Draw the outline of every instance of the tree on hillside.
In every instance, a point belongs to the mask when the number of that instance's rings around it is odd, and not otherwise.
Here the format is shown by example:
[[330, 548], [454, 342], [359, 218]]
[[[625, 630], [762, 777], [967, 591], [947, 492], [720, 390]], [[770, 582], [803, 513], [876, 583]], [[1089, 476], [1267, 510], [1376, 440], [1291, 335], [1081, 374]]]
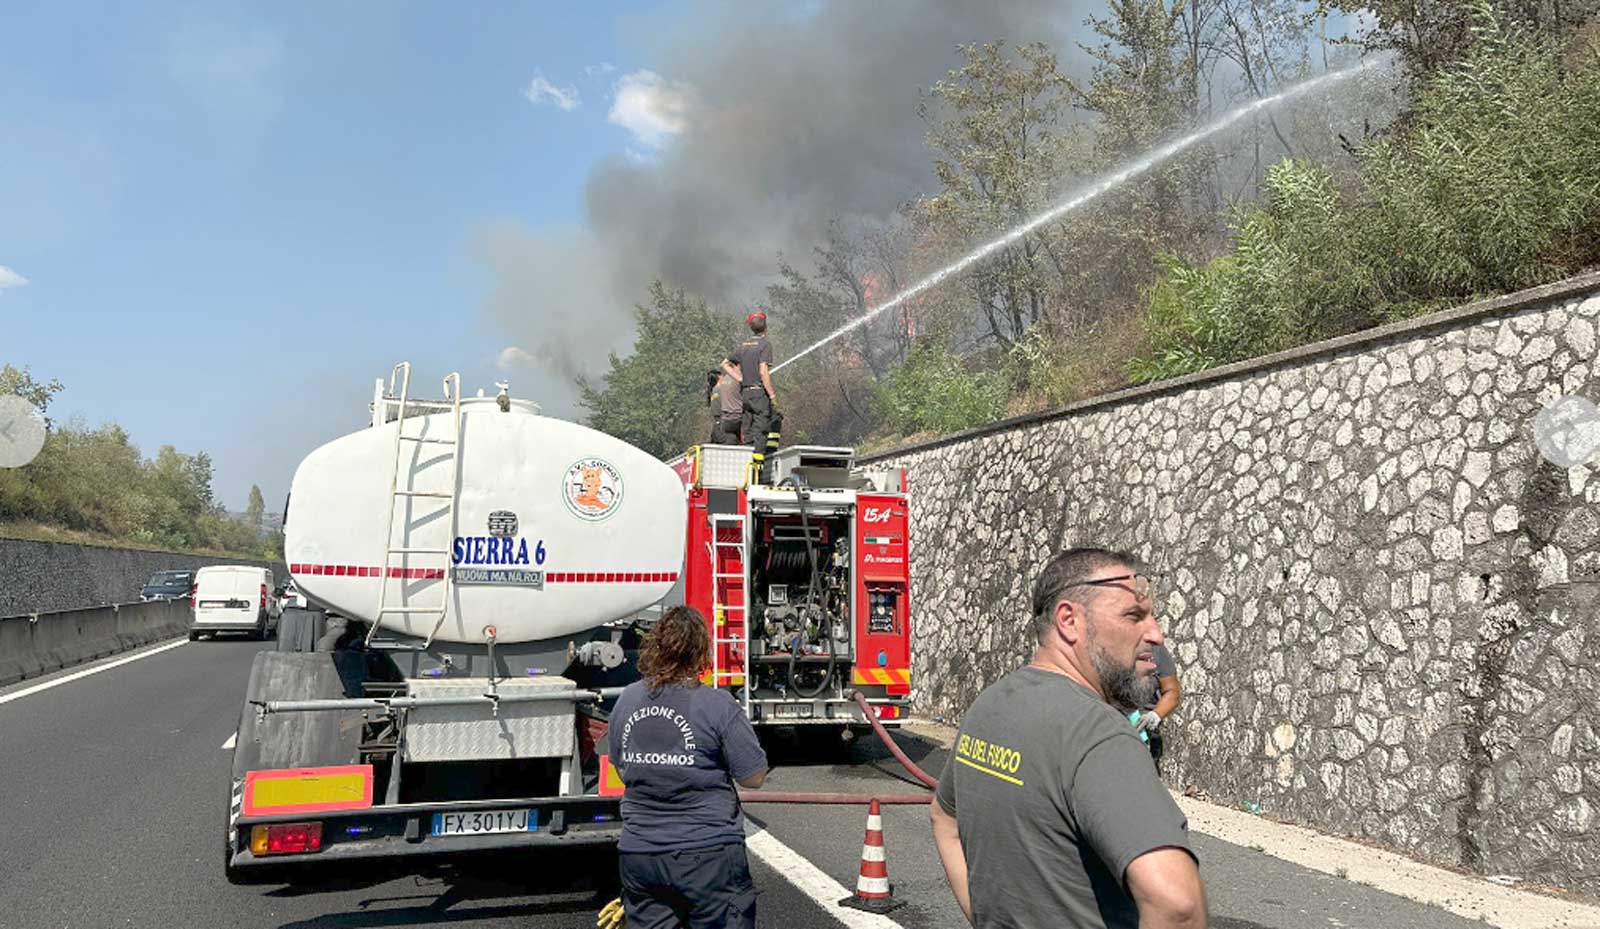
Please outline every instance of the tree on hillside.
[[10, 364], [0, 365], [0, 395], [13, 395], [20, 396], [39, 409], [47, 426], [53, 425], [47, 413], [52, 397], [64, 389], [60, 381], [55, 379], [45, 382], [38, 381], [33, 377], [29, 368], [25, 366], [20, 369]]
[[[1064, 133], [1070, 83], [1059, 71], [1055, 55], [1042, 43], [1029, 43], [1010, 53], [1002, 42], [962, 47], [963, 65], [932, 87], [920, 111], [929, 123], [928, 144], [935, 154], [934, 171], [942, 190], [918, 202], [915, 213], [929, 235], [946, 244], [951, 255], [958, 254], [1028, 220], [1047, 205], [1059, 177], [1066, 173], [1068, 136]], [[1039, 230], [968, 270], [959, 281], [983, 326], [982, 337], [1008, 347], [1050, 312], [1050, 282], [1071, 276], [1050, 230]]]
[[[910, 226], [898, 219], [886, 224], [830, 223], [825, 241], [814, 249], [814, 267], [808, 272], [781, 261], [778, 282], [768, 287], [767, 294], [774, 334], [783, 346], [779, 359], [789, 358], [824, 339], [844, 325], [867, 316], [907, 284], [906, 264], [911, 236]], [[776, 387], [780, 395], [786, 440], [849, 443], [879, 424], [872, 408], [872, 385], [903, 360], [917, 329], [917, 306], [909, 303], [895, 311], [883, 313], [787, 366]], [[784, 384], [805, 384], [805, 390], [786, 390]]]
[[[1214, 153], [1202, 146], [1171, 159], [1063, 219], [1066, 248], [1077, 274], [1069, 300], [1077, 310], [1066, 329], [1096, 322], [1110, 312], [1136, 304], [1144, 288], [1155, 279], [1161, 254], [1192, 252], [1215, 223], [1214, 211], [1218, 196], [1213, 185]], [[1196, 70], [1192, 63], [1182, 15], [1190, 4], [1170, 0], [1112, 0], [1106, 16], [1090, 18], [1089, 24], [1101, 42], [1083, 47], [1097, 63], [1087, 84], [1073, 87], [1077, 107], [1095, 116], [1093, 174], [1114, 169], [1195, 127], [1200, 106], [1195, 97]]]
[[204, 450], [184, 458], [183, 469], [189, 485], [204, 508], [209, 509], [215, 507], [215, 500], [213, 488], [213, 466], [209, 456]]
[[[1310, 75], [1310, 30], [1317, 17], [1316, 10], [1307, 11], [1299, 0], [1217, 0], [1218, 27], [1210, 42], [1217, 55], [1239, 71], [1237, 98], [1263, 99]], [[1247, 141], [1251, 158], [1247, 178], [1251, 190], [1259, 189], [1267, 164], [1281, 156], [1296, 157], [1299, 146], [1292, 140], [1293, 126], [1286, 115], [1267, 110], [1253, 115]], [[1276, 151], [1269, 156], [1269, 138], [1276, 143]]]
[[1181, 20], [1185, 2], [1165, 0], [1109, 0], [1107, 17], [1090, 17], [1088, 24], [1101, 42], [1081, 47], [1097, 62], [1088, 86], [1076, 89], [1079, 106], [1100, 116], [1095, 147], [1111, 159], [1120, 159], [1149, 149], [1195, 117], [1197, 110], [1194, 69], [1186, 59]]
[[265, 509], [265, 502], [259, 486], [252, 484], [249, 494], [246, 512], [246, 522], [259, 533], [262, 528]]
[[609, 369], [597, 384], [585, 378], [579, 378], [580, 402], [590, 412], [587, 424], [664, 459], [680, 453], [689, 445], [704, 440], [709, 431], [709, 414], [705, 396], [706, 371], [718, 365], [732, 346], [733, 323], [713, 314], [702, 299], [667, 287], [658, 281], [651, 286], [649, 304], [636, 306], [636, 340], [631, 354], [623, 358], [614, 353], [609, 357]]
[[1475, 43], [1475, 20], [1483, 11], [1493, 14], [1505, 27], [1556, 36], [1585, 23], [1600, 10], [1600, 0], [1320, 0], [1320, 9], [1362, 17], [1373, 23], [1357, 39], [1367, 49], [1396, 51], [1410, 71], [1425, 78], [1460, 61]]

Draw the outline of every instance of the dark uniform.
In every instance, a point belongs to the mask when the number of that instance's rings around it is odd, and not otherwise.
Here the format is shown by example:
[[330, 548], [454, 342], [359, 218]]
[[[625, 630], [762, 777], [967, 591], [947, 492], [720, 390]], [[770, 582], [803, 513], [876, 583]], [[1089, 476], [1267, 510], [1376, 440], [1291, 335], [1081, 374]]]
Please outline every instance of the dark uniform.
[[762, 383], [760, 370], [763, 363], [770, 367], [773, 359], [772, 349], [766, 335], [752, 335], [729, 353], [727, 360], [739, 366], [741, 373], [741, 390], [742, 412], [741, 429], [744, 441], [752, 446], [758, 458], [762, 457], [772, 425], [773, 413], [771, 399]]

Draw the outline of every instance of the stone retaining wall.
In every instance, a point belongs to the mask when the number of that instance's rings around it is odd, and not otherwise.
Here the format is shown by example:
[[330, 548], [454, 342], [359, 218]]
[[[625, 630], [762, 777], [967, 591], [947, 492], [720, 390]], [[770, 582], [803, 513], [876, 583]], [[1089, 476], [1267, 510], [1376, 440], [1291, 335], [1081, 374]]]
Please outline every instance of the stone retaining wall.
[[1536, 453], [1531, 422], [1544, 405], [1563, 393], [1600, 399], [1596, 360], [1600, 274], [1519, 294], [879, 456], [910, 469], [916, 703], [920, 712], [956, 720], [980, 690], [1025, 659], [1028, 590], [1049, 553], [1076, 544], [1132, 550], [1160, 574], [1161, 606], [1184, 688], [1184, 703], [1168, 725], [1168, 781], [1281, 818], [1384, 843], [1434, 861], [1600, 893], [1600, 689], [1592, 653], [1600, 641], [1600, 482], [1592, 466], [1561, 470]]
[[32, 613], [56, 611], [136, 601], [145, 582], [155, 571], [189, 569], [215, 564], [254, 564], [271, 568], [278, 582], [289, 576], [284, 564], [240, 558], [227, 558], [0, 538], [0, 617]]

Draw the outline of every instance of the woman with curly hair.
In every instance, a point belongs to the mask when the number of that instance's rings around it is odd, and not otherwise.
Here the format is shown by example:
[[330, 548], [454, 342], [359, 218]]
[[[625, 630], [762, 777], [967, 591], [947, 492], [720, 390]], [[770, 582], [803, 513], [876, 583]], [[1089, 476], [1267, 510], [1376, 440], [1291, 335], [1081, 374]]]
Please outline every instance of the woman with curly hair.
[[643, 679], [626, 687], [611, 714], [610, 733], [613, 756], [626, 788], [622, 801], [623, 832], [619, 845], [623, 908], [628, 929], [754, 929], [755, 895], [746, 853], [742, 812], [735, 785], [759, 789], [767, 774], [767, 760], [750, 722], [729, 692], [700, 684], [700, 676], [710, 663], [710, 639], [705, 618], [692, 607], [669, 608], [646, 637], [638, 660]]

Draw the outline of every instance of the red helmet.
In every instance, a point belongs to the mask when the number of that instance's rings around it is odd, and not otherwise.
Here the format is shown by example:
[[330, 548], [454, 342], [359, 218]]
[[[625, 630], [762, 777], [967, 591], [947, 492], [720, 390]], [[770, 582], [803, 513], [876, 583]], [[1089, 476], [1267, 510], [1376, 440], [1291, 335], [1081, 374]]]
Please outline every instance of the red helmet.
[[766, 320], [766, 315], [764, 311], [758, 309], [753, 311], [747, 315], [746, 319], [747, 325], [758, 319]]

